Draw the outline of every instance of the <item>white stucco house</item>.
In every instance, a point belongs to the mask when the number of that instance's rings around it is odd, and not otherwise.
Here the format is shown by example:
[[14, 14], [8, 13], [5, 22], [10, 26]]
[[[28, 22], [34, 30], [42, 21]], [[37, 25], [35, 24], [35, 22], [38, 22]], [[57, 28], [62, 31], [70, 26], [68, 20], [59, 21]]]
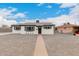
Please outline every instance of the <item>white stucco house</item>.
[[12, 32], [15, 33], [30, 34], [54, 34], [54, 25], [52, 23], [46, 22], [41, 22], [38, 21], [34, 22], [30, 22], [18, 24], [15, 24], [11, 26], [12, 28]]

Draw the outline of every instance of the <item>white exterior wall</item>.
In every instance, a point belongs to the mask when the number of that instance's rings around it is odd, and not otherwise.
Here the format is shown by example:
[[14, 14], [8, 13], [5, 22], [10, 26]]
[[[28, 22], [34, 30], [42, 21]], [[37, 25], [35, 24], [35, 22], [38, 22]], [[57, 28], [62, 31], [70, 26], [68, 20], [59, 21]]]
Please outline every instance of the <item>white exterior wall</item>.
[[52, 29], [44, 29], [42, 26], [42, 34], [54, 34], [54, 26], [52, 26]]
[[35, 31], [25, 31], [25, 26], [21, 26], [21, 30], [14, 30], [14, 27], [12, 27], [12, 32], [15, 33], [27, 34], [38, 34], [37, 26], [36, 28], [35, 26]]
[[12, 32], [15, 33], [25, 33], [24, 28], [25, 27], [21, 26], [21, 30], [15, 30], [13, 26], [12, 28]]
[[[28, 34], [38, 34], [38, 27], [35, 26], [35, 30], [33, 31], [25, 31], [25, 26], [21, 26], [21, 30], [14, 30], [14, 27], [12, 27], [12, 32], [15, 33]], [[41, 34], [54, 34], [54, 26], [52, 26], [52, 29], [44, 29], [42, 26]]]

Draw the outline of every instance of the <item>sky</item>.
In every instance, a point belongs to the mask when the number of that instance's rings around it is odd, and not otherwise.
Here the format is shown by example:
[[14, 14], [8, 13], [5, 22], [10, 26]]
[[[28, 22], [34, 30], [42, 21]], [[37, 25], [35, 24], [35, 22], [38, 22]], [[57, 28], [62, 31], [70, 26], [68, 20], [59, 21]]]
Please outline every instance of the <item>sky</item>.
[[78, 9], [79, 11], [79, 4], [75, 3], [0, 3], [0, 25], [5, 24], [9, 25], [9, 27], [12, 23], [13, 24], [24, 22], [33, 21], [37, 20], [51, 22], [57, 25], [60, 25], [66, 22], [69, 22], [74, 24], [78, 24], [79, 22], [78, 18], [79, 14], [78, 11], [79, 13]]

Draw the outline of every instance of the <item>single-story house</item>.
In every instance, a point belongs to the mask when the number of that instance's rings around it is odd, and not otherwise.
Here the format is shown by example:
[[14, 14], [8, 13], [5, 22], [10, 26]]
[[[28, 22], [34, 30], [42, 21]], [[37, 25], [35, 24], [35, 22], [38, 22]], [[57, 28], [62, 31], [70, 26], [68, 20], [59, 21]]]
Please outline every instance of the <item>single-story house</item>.
[[63, 33], [74, 33], [75, 31], [79, 31], [79, 26], [77, 25], [72, 24], [68, 23], [66, 23], [60, 26], [57, 26], [56, 28], [58, 32]]
[[28, 34], [54, 34], [54, 25], [52, 23], [46, 22], [41, 22], [37, 21], [35, 22], [29, 22], [20, 24], [16, 24], [11, 26], [12, 28], [12, 32], [15, 33], [22, 33], [25, 34], [23, 33]]

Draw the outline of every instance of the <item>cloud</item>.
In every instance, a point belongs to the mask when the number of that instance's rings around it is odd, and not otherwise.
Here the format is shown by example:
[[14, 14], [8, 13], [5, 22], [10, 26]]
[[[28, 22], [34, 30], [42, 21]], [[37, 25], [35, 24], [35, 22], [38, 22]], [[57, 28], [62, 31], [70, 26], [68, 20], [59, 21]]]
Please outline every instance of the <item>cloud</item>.
[[14, 8], [0, 8], [0, 16], [5, 17], [12, 14], [12, 12], [14, 12], [18, 9]]
[[26, 15], [25, 14], [21, 12], [17, 12], [17, 9], [15, 8], [9, 7], [7, 8], [0, 8], [0, 28], [2, 25], [6, 25], [11, 26], [11, 24], [16, 24], [17, 23], [16, 19], [17, 21], [17, 18], [21, 18], [21, 19], [26, 17]]
[[12, 7], [8, 8], [0, 8], [0, 28], [2, 25], [6, 25], [11, 26], [11, 24], [13, 24], [17, 23], [16, 20], [12, 20], [12, 17], [11, 20], [7, 20], [6, 17], [8, 17], [8, 16], [13, 14], [11, 13], [16, 11], [16, 8], [10, 8]]
[[[47, 22], [51, 22], [57, 26], [59, 26], [65, 23], [70, 22], [68, 23], [79, 25], [79, 4], [74, 4], [68, 3], [70, 4], [63, 4], [59, 7], [62, 8], [60, 7], [65, 8], [69, 7], [70, 9], [70, 10], [69, 14], [65, 15], [63, 15], [63, 14], [57, 17], [56, 17], [52, 18], [54, 17], [45, 19]], [[59, 10], [58, 14], [60, 12]], [[71, 8], [72, 6], [73, 8]], [[73, 6], [74, 6], [75, 7], [73, 7]]]
[[[60, 8], [68, 8], [66, 7], [70, 8], [70, 13], [68, 15], [64, 15], [62, 14], [61, 16], [55, 17], [44, 19], [38, 19], [32, 20], [24, 19], [24, 17], [25, 19], [27, 15], [23, 12], [17, 12], [18, 10], [15, 8], [10, 7], [6, 8], [0, 8], [0, 25], [7, 24], [5, 25], [11, 26], [9, 25], [17, 23], [16, 20], [17, 18], [21, 18], [22, 21], [22, 19], [26, 20], [23, 22], [35, 22], [36, 20], [40, 20], [40, 22], [45, 22], [45, 21], [54, 23], [55, 24], [57, 25], [55, 26], [63, 25], [61, 24], [69, 22], [73, 24], [78, 24], [79, 26], [79, 4], [67, 3], [69, 4], [65, 3], [65, 4], [61, 4]], [[49, 6], [47, 7], [50, 8], [53, 6], [49, 5], [48, 5], [45, 7]], [[43, 4], [38, 4], [38, 6], [42, 6], [44, 4], [42, 3]], [[12, 12], [16, 12], [15, 14]], [[57, 12], [59, 13], [62, 11]], [[47, 13], [46, 11], [45, 14]], [[9, 19], [9, 20], [8, 21], [8, 19]]]
[[9, 27], [13, 24], [14, 24], [18, 23], [14, 20], [10, 20], [4, 19], [4, 18], [0, 16], [0, 27], [2, 27], [2, 25], [8, 25]]
[[[73, 4], [73, 3], [65, 3], [61, 5], [60, 8], [69, 8], [70, 10], [69, 14], [65, 15], [62, 14], [62, 15], [58, 16], [58, 17], [47, 18], [47, 19], [35, 19], [35, 20], [26, 20], [25, 22], [35, 22], [36, 20], [40, 20], [40, 22], [51, 22], [57, 26], [59, 26], [65, 23], [68, 23], [68, 22], [72, 24], [76, 24], [76, 25], [79, 25], [79, 4], [76, 3]], [[58, 11], [57, 14], [60, 13], [61, 11]], [[45, 12], [45, 14], [47, 13]], [[51, 7], [48, 7], [51, 8]], [[49, 6], [51, 6], [49, 5]], [[41, 5], [40, 5], [41, 6]]]
[[21, 18], [25, 18], [27, 16], [23, 13], [18, 13], [13, 17], [18, 18], [18, 17]]
[[79, 5], [76, 5], [75, 7], [71, 9], [71, 11], [69, 15], [70, 16], [73, 21], [74, 19], [75, 24], [78, 24], [79, 26]]
[[57, 26], [59, 26], [63, 24], [68, 22], [73, 23], [73, 21], [71, 21], [69, 16], [65, 15], [61, 15], [61, 16], [53, 18], [49, 18], [48, 17], [47, 22], [51, 22]]
[[51, 5], [49, 5], [45, 7], [49, 8], [53, 8], [52, 7]]
[[41, 6], [45, 4], [44, 3], [41, 3], [37, 4], [37, 6]]
[[61, 4], [60, 8], [65, 8], [70, 7], [68, 8], [76, 6], [78, 4], [76, 3], [65, 3]]

